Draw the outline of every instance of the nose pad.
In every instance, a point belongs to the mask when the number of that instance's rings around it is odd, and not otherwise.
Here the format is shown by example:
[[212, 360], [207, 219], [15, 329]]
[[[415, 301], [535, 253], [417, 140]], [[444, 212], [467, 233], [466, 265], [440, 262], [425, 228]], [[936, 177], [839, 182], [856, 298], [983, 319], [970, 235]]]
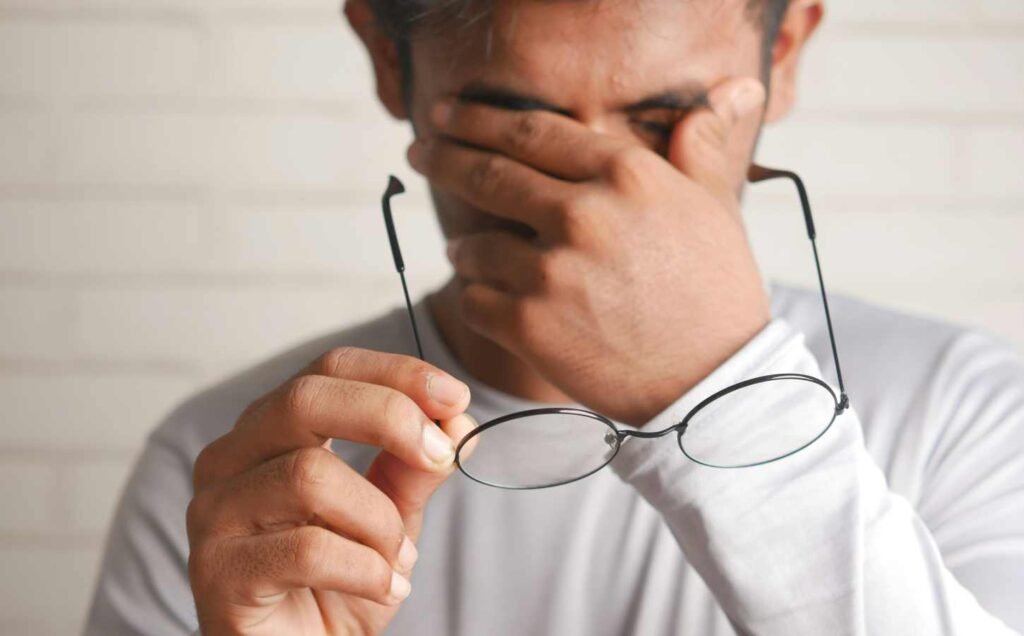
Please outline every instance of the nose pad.
[[604, 441], [609, 447], [613, 448], [617, 446], [618, 442], [618, 438], [616, 434], [612, 431], [608, 431], [604, 437]]

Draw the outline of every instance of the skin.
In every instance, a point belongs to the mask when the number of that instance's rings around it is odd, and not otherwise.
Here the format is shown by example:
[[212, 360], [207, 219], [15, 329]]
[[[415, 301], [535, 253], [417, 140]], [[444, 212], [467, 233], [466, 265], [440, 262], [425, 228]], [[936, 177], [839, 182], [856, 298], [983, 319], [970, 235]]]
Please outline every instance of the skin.
[[[323, 355], [287, 382], [248, 406], [232, 430], [201, 451], [194, 468], [194, 493], [186, 518], [190, 548], [189, 573], [201, 631], [206, 636], [225, 634], [369, 634], [381, 631], [410, 590], [408, 579], [417, 556], [414, 544], [421, 528], [423, 508], [430, 495], [453, 471], [454, 443], [475, 426], [464, 412], [470, 397], [468, 387], [442, 371], [414, 358], [357, 349], [336, 349]], [[364, 477], [329, 450], [330, 439], [342, 439], [382, 448]]]
[[[742, 227], [739, 198], [762, 121], [780, 118], [792, 104], [799, 51], [822, 15], [820, 2], [794, 2], [772, 56], [771, 99], [764, 106], [753, 100], [741, 114], [730, 101], [745, 90], [749, 98], [760, 88], [762, 35], [745, 10], [745, 0], [646, 0], [640, 3], [611, 0], [599, 4], [571, 2], [498, 2], [490, 31], [479, 29], [475, 38], [455, 29], [414, 40], [412, 108], [406, 112], [391, 51], [359, 22], [355, 5], [349, 15], [374, 58], [380, 98], [395, 117], [411, 119], [418, 134], [416, 169], [428, 179], [456, 275], [429, 304], [447, 344], [471, 375], [504, 392], [541, 402], [577, 402], [621, 421], [641, 426], [739, 349], [769, 320], [769, 304]], [[448, 128], [430, 117], [436, 103], [481, 85], [528, 98], [527, 111], [469, 108], [481, 98], [460, 99]], [[654, 108], [629, 112], [626, 107], [674, 89], [684, 93], [682, 110]], [[711, 109], [684, 108], [704, 96]], [[537, 104], [562, 111], [560, 118]]]
[[[448, 347], [475, 378], [507, 393], [543, 402], [577, 402], [623, 422], [643, 425], [750, 340], [770, 320], [769, 303], [743, 229], [739, 200], [760, 126], [785, 114], [793, 103], [798, 55], [823, 14], [820, 0], [794, 1], [772, 55], [770, 97], [760, 82], [761, 33], [738, 0], [606, 0], [602, 3], [497, 1], [492, 26], [414, 40], [413, 93], [406, 111], [395, 45], [375, 23], [365, 0], [348, 0], [345, 15], [366, 46], [375, 68], [378, 96], [393, 116], [411, 121], [418, 137], [407, 155], [414, 168], [428, 179], [456, 274], [429, 302]], [[250, 404], [231, 431], [204, 449], [194, 465], [195, 494], [187, 514], [192, 589], [203, 634], [368, 634], [381, 632], [407, 594], [425, 504], [453, 470], [453, 446], [476, 425], [464, 412], [471, 400], [467, 385], [416, 358], [356, 349], [327, 352], [280, 387]], [[331, 438], [370, 444], [383, 449], [364, 476], [328, 450]], [[674, 90], [677, 108], [645, 99]], [[430, 458], [427, 439], [440, 451]]]

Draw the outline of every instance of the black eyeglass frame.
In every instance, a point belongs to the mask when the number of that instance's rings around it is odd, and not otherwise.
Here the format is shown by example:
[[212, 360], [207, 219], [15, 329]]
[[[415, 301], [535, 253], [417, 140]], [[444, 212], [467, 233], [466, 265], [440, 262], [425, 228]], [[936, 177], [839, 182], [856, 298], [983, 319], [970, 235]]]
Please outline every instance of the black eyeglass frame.
[[[673, 432], [677, 432], [677, 444], [684, 456], [698, 464], [709, 467], [730, 469], [747, 468], [775, 462], [800, 452], [821, 438], [831, 427], [837, 417], [849, 407], [849, 400], [845, 389], [816, 242], [816, 231], [806, 189], [800, 177], [792, 171], [773, 169], [753, 164], [748, 172], [748, 182], [755, 183], [780, 178], [790, 179], [795, 185], [802, 205], [807, 234], [812, 246], [817, 275], [840, 392], [837, 396], [833, 388], [821, 379], [806, 374], [794, 373], [769, 374], [747, 379], [724, 388], [701, 400], [677, 423], [663, 430], [651, 432], [618, 428], [609, 418], [593, 411], [572, 407], [551, 407], [518, 411], [495, 418], [479, 426], [462, 439], [456, 448], [455, 462], [462, 473], [472, 480], [488, 486], [514, 490], [531, 490], [555, 487], [579, 481], [601, 470], [614, 460], [626, 439], [631, 438], [653, 439], [663, 437]], [[801, 446], [783, 455], [766, 460], [739, 465], [717, 465], [693, 457], [683, 445], [683, 437], [691, 420], [703, 409], [718, 399], [735, 391], [754, 385], [777, 380], [794, 380], [810, 382], [825, 389], [833, 399], [835, 409], [827, 425], [813, 438]], [[486, 481], [471, 474], [460, 462], [461, 450], [471, 439], [494, 427], [512, 420], [545, 415], [568, 415], [590, 418], [607, 426], [615, 441], [614, 450], [602, 464], [582, 475], [555, 483], [526, 486], [511, 486]], [[392, 175], [382, 199], [383, 214], [396, 270], [400, 275], [406, 306], [412, 329], [419, 358], [425, 361], [418, 329], [404, 273], [405, 267], [401, 253], [390, 204], [391, 197], [405, 191], [403, 183]]]

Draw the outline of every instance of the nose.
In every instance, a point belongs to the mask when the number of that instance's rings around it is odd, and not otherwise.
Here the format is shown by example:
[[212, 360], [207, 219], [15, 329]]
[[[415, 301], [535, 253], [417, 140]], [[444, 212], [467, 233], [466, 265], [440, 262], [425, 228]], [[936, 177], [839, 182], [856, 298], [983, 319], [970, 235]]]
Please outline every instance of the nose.
[[614, 137], [624, 137], [628, 135], [629, 129], [624, 118], [614, 116], [610, 113], [602, 113], [596, 112], [592, 114], [578, 116], [578, 120], [593, 132]]

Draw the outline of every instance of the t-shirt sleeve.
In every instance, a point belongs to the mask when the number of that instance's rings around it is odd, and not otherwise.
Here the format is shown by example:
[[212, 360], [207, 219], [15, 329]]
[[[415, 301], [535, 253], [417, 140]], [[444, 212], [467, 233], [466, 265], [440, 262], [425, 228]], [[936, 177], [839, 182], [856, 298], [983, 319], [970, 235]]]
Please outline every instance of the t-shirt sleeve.
[[[814, 444], [787, 458], [760, 466], [732, 470], [704, 467], [683, 458], [677, 445], [637, 439], [627, 441], [613, 463], [614, 470], [661, 513], [691, 564], [696, 568], [739, 634], [1007, 634], [1024, 626], [1013, 599], [1024, 598], [1024, 529], [1021, 516], [1024, 479], [1024, 401], [1020, 368], [1005, 361], [964, 369], [965, 359], [976, 360], [980, 353], [952, 353], [924, 404], [949, 435], [936, 445], [935, 457], [925, 467], [928, 493], [915, 508], [904, 496], [889, 490], [885, 475], [866, 448], [855, 401]], [[758, 375], [793, 372], [823, 378], [800, 333], [778, 318], [725, 363], [646, 426], [645, 430], [662, 430], [674, 424], [705, 397], [719, 389]], [[785, 391], [744, 391], [712, 412], [704, 433], [728, 428], [728, 439], [705, 438], [702, 443], [713, 451], [718, 443], [756, 452], [762, 431], [781, 430], [808, 412]], [[749, 427], [730, 425], [730, 418], [750, 423]]]
[[183, 454], [161, 438], [159, 430], [148, 441], [129, 479], [113, 520], [84, 632], [85, 636], [186, 636], [194, 633], [197, 623], [187, 570], [188, 549], [185, 522], [185, 511], [191, 498], [191, 463]]
[[926, 421], [937, 423], [938, 432], [925, 461], [917, 509], [938, 545], [948, 568], [976, 597], [984, 607], [1016, 629], [1024, 633], [1024, 511], [1024, 363], [1013, 350], [983, 334], [969, 331], [954, 341], [934, 370], [930, 390], [924, 402]]

